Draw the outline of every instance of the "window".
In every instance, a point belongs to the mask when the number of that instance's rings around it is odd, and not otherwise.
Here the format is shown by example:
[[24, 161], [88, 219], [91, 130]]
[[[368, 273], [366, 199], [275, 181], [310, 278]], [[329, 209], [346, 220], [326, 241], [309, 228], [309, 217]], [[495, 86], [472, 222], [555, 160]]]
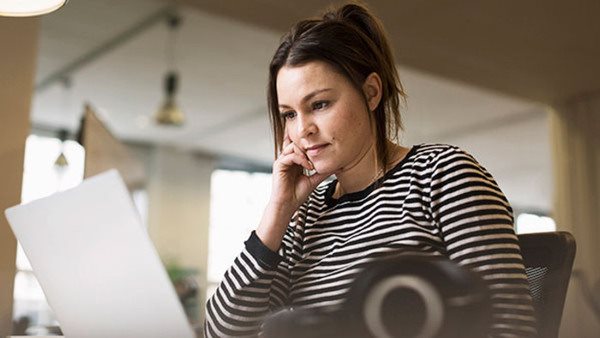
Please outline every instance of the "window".
[[535, 214], [531, 213], [520, 213], [517, 218], [516, 225], [516, 233], [520, 234], [541, 232], [545, 232], [556, 231], [556, 226], [555, 222], [552, 218], [545, 216]]
[[[26, 142], [23, 180], [21, 201], [26, 203], [78, 185], [83, 180], [85, 151], [78, 143], [71, 141], [61, 142], [60, 139], [30, 135]], [[29, 326], [40, 327], [57, 325], [56, 321], [52, 312], [46, 301], [44, 294], [37, 280], [21, 246], [18, 245], [16, 264], [17, 272], [15, 277], [13, 317], [17, 319], [23, 316], [29, 317], [30, 321]], [[69, 164], [63, 167], [55, 167], [55, 162], [62, 150]]]
[[243, 171], [215, 170], [211, 178], [211, 196], [209, 238], [208, 271], [207, 270], [208, 288], [206, 292], [206, 298], [210, 297], [226, 271], [243, 248], [245, 242], [252, 230], [256, 229], [269, 198], [271, 190], [271, 174], [259, 173], [251, 173]]
[[[66, 141], [62, 143], [60, 139], [30, 135], [26, 142], [22, 194], [21, 199], [23, 204], [76, 186], [82, 182], [84, 176], [85, 154], [84, 148], [75, 141]], [[58, 325], [41, 288], [26, 257], [22, 247], [18, 245], [16, 262], [17, 272], [15, 276], [13, 318], [17, 320], [24, 315], [30, 318], [28, 333], [39, 334], [45, 334], [44, 327]], [[133, 191], [133, 200], [140, 213], [143, 223], [147, 224], [148, 197], [145, 189]], [[68, 166], [60, 167], [54, 165], [59, 155], [62, 150], [68, 162]]]

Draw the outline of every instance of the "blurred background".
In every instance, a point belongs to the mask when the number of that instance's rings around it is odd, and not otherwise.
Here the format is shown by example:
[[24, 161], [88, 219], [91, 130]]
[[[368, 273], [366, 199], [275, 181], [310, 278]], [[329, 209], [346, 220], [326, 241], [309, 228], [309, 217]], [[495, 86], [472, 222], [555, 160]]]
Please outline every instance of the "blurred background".
[[[174, 283], [184, 290], [180, 295], [191, 322], [202, 323], [204, 304], [258, 222], [269, 195], [273, 147], [266, 106], [267, 66], [282, 34], [297, 20], [318, 14], [333, 2], [278, 0], [225, 1], [211, 0], [71, 0], [61, 10], [36, 18], [0, 18], [0, 35], [7, 49], [0, 53], [1, 72], [24, 72], [31, 86], [16, 86], [13, 78], [1, 82], [4, 92], [26, 96], [26, 106], [2, 106], [2, 132], [8, 140], [16, 112], [30, 114], [22, 128], [26, 134], [22, 171], [21, 202], [30, 201], [79, 184], [83, 178], [117, 165], [128, 182], [134, 201]], [[597, 250], [600, 185], [600, 118], [600, 30], [598, 1], [411, 1], [376, 0], [364, 2], [382, 19], [393, 47], [401, 79], [409, 97], [403, 113], [405, 130], [399, 137], [405, 147], [425, 142], [456, 144], [473, 154], [494, 176], [512, 204], [518, 233], [563, 230], [573, 232], [579, 244], [575, 267], [580, 277], [571, 281], [561, 333], [563, 337], [596, 337], [600, 330], [600, 323], [592, 309], [595, 301], [583, 298], [582, 284], [600, 294], [600, 270]], [[50, 333], [58, 324], [22, 250], [7, 245], [2, 257], [8, 267], [16, 261], [11, 319], [24, 321], [20, 333]], [[3, 235], [1, 241], [15, 241], [3, 219]]]

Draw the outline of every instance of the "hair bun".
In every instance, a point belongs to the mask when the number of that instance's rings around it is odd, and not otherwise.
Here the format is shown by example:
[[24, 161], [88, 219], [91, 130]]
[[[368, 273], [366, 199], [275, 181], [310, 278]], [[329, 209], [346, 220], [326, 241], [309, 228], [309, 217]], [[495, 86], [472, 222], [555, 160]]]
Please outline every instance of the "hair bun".
[[373, 16], [367, 7], [361, 4], [351, 3], [329, 10], [323, 16], [324, 21], [339, 21], [353, 26], [359, 30], [372, 40], [380, 49], [387, 48], [387, 42], [384, 36], [384, 31], [383, 26], [376, 17]]

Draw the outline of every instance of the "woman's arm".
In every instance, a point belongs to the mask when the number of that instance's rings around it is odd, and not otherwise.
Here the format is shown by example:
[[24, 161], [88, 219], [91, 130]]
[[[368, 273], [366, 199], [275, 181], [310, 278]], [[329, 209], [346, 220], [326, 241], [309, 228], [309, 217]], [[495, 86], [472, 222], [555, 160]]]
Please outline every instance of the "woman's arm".
[[512, 210], [506, 198], [490, 174], [470, 155], [455, 147], [450, 147], [439, 153], [434, 161], [431, 185], [431, 212], [434, 219], [440, 226], [441, 236], [446, 245], [447, 254], [450, 259], [479, 273], [490, 288], [492, 296], [492, 326], [490, 332], [490, 336], [510, 336], [527, 337], [536, 336], [536, 323], [534, 310], [518, 241], [514, 232]]
[[311, 193], [328, 175], [318, 173], [309, 177], [302, 174], [304, 169], [314, 169], [306, 156], [299, 147], [286, 138], [282, 153], [273, 165], [273, 186], [270, 199], [257, 229], [245, 243], [245, 248], [236, 259], [212, 297], [208, 300], [206, 308], [205, 337], [239, 336], [256, 336], [265, 317], [270, 311], [286, 304], [289, 287], [289, 274], [293, 264], [292, 251], [295, 225], [290, 220]]
[[283, 306], [287, 300], [289, 276], [289, 262], [283, 259], [279, 254], [272, 251], [263, 244], [253, 231], [251, 236], [245, 243], [245, 248], [235, 260], [233, 264], [225, 274], [223, 280], [212, 297], [208, 301], [206, 307], [205, 336], [210, 337], [241, 336], [256, 336], [265, 316], [273, 309]]

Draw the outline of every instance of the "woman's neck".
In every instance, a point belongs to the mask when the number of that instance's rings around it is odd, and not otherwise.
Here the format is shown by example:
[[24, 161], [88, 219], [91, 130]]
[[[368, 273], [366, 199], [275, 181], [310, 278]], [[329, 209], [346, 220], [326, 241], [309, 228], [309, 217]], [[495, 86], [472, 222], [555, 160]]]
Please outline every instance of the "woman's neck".
[[408, 152], [408, 148], [405, 148], [388, 141], [387, 145], [388, 157], [388, 166], [384, 166], [379, 163], [375, 145], [373, 144], [355, 165], [348, 169], [335, 174], [338, 181], [333, 196], [335, 198], [339, 198], [343, 195], [363, 190], [385, 174], [386, 169], [398, 163]]

